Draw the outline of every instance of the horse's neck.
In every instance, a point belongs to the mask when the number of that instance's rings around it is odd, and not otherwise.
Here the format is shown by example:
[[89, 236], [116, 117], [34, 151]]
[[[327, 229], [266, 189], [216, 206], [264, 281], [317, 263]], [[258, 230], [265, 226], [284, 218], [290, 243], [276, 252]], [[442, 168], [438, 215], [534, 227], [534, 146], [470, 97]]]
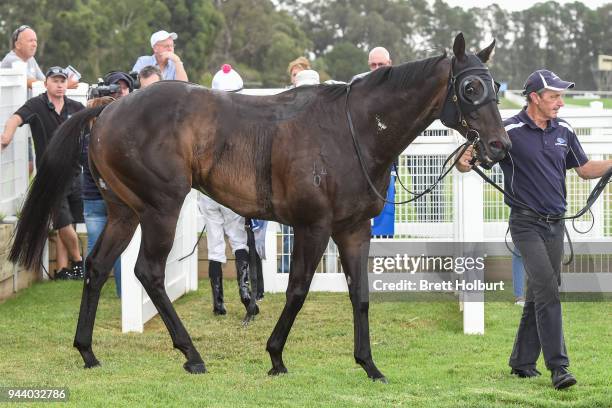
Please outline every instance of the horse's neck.
[[443, 60], [438, 65], [436, 69], [428, 79], [417, 84], [408, 84], [400, 91], [393, 91], [383, 85], [380, 90], [372, 92], [365, 97], [367, 102], [361, 116], [360, 125], [363, 130], [359, 136], [360, 143], [365, 145], [366, 154], [371, 162], [372, 171], [377, 167], [380, 172], [385, 171], [393, 160], [424, 130], [438, 117], [446, 95], [449, 65]]

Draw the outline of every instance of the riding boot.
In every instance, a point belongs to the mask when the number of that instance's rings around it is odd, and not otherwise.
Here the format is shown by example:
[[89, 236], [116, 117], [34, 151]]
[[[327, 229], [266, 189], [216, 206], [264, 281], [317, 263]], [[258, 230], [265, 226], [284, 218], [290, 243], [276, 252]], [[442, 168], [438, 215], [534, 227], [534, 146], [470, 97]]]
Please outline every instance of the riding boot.
[[245, 307], [249, 306], [250, 300], [250, 296], [249, 281], [248, 277], [249, 273], [249, 260], [247, 250], [241, 249], [235, 252], [236, 262], [237, 280], [240, 299]]
[[213, 313], [216, 315], [226, 315], [226, 310], [224, 304], [223, 296], [223, 292], [222, 273], [221, 263], [217, 261], [209, 261], [209, 277], [211, 285], [212, 290], [213, 304]]
[[264, 284], [262, 266], [262, 260], [259, 255], [260, 254], [256, 254], [257, 272], [257, 291], [256, 300], [262, 300], [264, 297]]

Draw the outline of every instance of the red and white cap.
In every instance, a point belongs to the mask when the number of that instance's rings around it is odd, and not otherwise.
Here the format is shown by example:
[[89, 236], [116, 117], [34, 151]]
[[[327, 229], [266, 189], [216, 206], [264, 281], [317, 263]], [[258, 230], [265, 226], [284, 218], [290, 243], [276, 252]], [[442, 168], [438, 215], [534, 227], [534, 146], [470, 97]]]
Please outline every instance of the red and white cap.
[[225, 91], [232, 92], [237, 92], [243, 89], [243, 81], [240, 75], [228, 64], [224, 64], [218, 72], [214, 76], [212, 82], [212, 89]]

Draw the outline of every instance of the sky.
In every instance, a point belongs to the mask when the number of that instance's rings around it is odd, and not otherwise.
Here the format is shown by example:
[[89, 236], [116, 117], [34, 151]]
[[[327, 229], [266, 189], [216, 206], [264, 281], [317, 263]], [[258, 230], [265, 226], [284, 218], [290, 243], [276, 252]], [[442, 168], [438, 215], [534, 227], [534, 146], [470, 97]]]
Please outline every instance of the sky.
[[[495, 0], [491, 1], [483, 0], [445, 0], [445, 2], [451, 6], [459, 6], [466, 9], [473, 7], [485, 7], [496, 2], [501, 8], [511, 11], [516, 11], [530, 8], [535, 3], [534, 1], [516, 0]], [[603, 5], [612, 2], [609, 0], [581, 0], [581, 2], [591, 9], [595, 9]], [[562, 4], [574, 2], [574, 0], [556, 0], [557, 2]], [[435, 0], [429, 0], [431, 4]]]

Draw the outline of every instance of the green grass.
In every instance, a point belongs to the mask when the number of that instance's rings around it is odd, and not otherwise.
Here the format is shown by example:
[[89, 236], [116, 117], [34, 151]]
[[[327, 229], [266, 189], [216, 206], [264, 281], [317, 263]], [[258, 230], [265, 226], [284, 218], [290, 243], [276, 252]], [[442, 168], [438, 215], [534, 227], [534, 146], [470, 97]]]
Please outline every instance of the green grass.
[[206, 362], [209, 374], [193, 376], [183, 372], [183, 355], [172, 349], [169, 335], [158, 316], [147, 325], [144, 334], [122, 334], [120, 328], [120, 306], [111, 283], [104, 287], [94, 333], [94, 349], [103, 366], [89, 370], [82, 369], [82, 360], [72, 345], [82, 286], [77, 282], [51, 282], [38, 284], [0, 305], [0, 386], [70, 387], [69, 406], [106, 407], [129, 406], [181, 407], [192, 406], [232, 407], [285, 406], [312, 407], [493, 407], [600, 407], [611, 406], [612, 309], [609, 303], [568, 303], [564, 304], [565, 332], [573, 372], [578, 378], [578, 385], [564, 392], [554, 391], [541, 360], [539, 366], [544, 376], [530, 380], [510, 377], [507, 362], [521, 309], [508, 302], [486, 303], [486, 335], [469, 337], [461, 332], [461, 317], [456, 302], [408, 302], [372, 301], [370, 306], [371, 338], [375, 362], [390, 380], [388, 385], [371, 382], [353, 360], [352, 312], [346, 294], [315, 293], [310, 295], [291, 332], [284, 356], [290, 374], [270, 378], [265, 374], [271, 365], [264, 346], [284, 304], [284, 294], [267, 294], [261, 305], [262, 312], [253, 325], [245, 329], [240, 324], [243, 312], [238, 303], [235, 282], [226, 282], [227, 317], [212, 317], [208, 281], [200, 281], [200, 290], [178, 300], [177, 310]]
[[569, 97], [565, 98], [565, 104], [580, 106], [589, 107], [591, 102], [594, 101], [599, 101], [603, 102], [604, 108], [607, 109], [612, 109], [612, 100], [611, 98], [589, 99], [584, 99], [570, 98]]

